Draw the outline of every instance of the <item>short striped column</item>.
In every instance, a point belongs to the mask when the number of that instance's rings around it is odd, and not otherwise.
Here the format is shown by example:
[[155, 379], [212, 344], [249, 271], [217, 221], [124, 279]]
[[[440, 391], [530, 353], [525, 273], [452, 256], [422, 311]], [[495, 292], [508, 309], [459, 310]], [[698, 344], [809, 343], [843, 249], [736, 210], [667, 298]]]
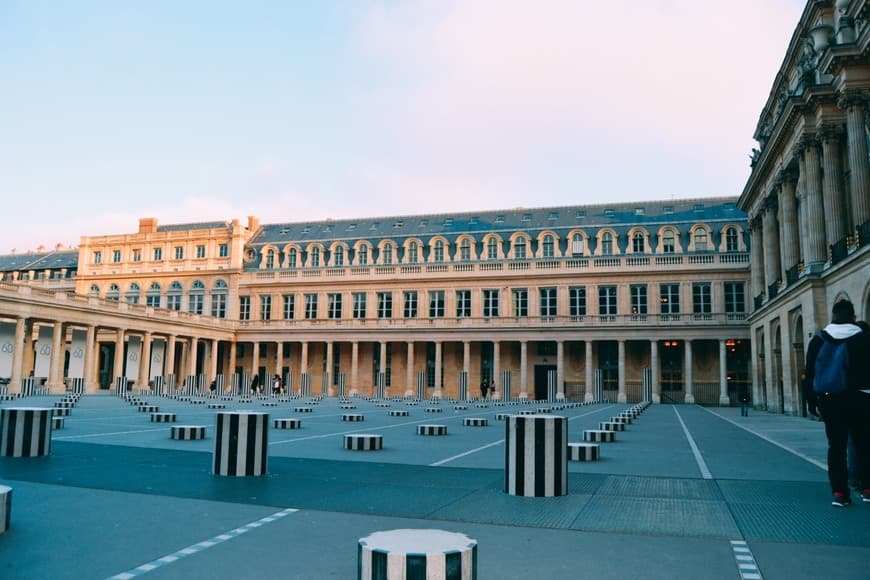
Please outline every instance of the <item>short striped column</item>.
[[295, 406], [294, 411], [298, 413], [310, 413], [313, 411], [311, 407], [296, 407]]
[[341, 414], [341, 421], [348, 422], [360, 422], [364, 421], [364, 415], [360, 414]]
[[297, 429], [301, 428], [301, 420], [292, 418], [279, 418], [273, 420], [273, 427], [276, 429]]
[[590, 443], [568, 443], [568, 457], [569, 461], [598, 461], [600, 457], [600, 447], [598, 444]]
[[505, 420], [506, 444], [505, 473], [505, 492], [511, 495], [530, 497], [547, 497], [567, 495], [567, 417], [551, 415], [511, 415]]
[[164, 423], [169, 422], [171, 423], [176, 421], [176, 414], [167, 412], [153, 412], [150, 416], [151, 422], [160, 423]]
[[440, 407], [427, 407], [425, 410], [426, 413], [441, 413], [442, 411]]
[[427, 425], [417, 425], [417, 434], [424, 436], [442, 436], [447, 435], [447, 425], [433, 425], [431, 424]]
[[0, 535], [10, 528], [12, 501], [12, 488], [8, 486], [0, 485]]
[[405, 417], [409, 416], [409, 411], [405, 410], [390, 410], [388, 413], [389, 416], [394, 417]]
[[427, 580], [432, 579], [455, 580], [472, 580], [477, 578], [477, 542], [464, 534], [434, 529], [399, 529], [387, 531], [376, 532], [359, 540], [358, 549], [358, 579], [363, 580]]
[[600, 422], [598, 427], [602, 430], [609, 431], [625, 431], [625, 424], [619, 422], [607, 421], [605, 422]]
[[463, 426], [481, 427], [488, 426], [488, 419], [484, 418], [463, 418]]
[[584, 430], [584, 441], [589, 442], [611, 442], [615, 441], [615, 432], [603, 430]]
[[268, 413], [239, 411], [235, 412], [216, 412], [215, 443], [213, 457], [213, 474], [221, 476], [259, 476], [267, 473]]
[[49, 408], [22, 408], [0, 408], [0, 452], [0, 456], [17, 457], [31, 457], [46, 456], [50, 454], [51, 433], [53, 409]]
[[346, 434], [344, 437], [344, 448], [351, 450], [381, 450], [383, 447], [383, 439], [381, 435], [375, 434]]
[[223, 409], [225, 408], [225, 404], [223, 403], [211, 403], [207, 404], [207, 409]]
[[172, 440], [200, 440], [205, 439], [206, 431], [206, 426], [188, 425], [176, 425], [171, 427], [171, 431], [170, 435]]
[[139, 405], [137, 410], [141, 413], [152, 413], [157, 412], [159, 411], [159, 407], [155, 405], [150, 405], [144, 404], [146, 405]]
[[71, 415], [71, 408], [52, 408], [52, 416], [57, 417], [65, 417]]
[[65, 417], [61, 417], [53, 416], [51, 422], [53, 430], [62, 429], [64, 428]]

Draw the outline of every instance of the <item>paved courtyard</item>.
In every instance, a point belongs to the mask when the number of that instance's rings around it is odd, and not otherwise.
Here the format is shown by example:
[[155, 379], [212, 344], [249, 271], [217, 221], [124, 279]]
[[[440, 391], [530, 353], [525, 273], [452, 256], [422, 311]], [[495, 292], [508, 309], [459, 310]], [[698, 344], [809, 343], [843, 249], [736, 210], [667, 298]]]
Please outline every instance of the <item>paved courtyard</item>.
[[[51, 456], [36, 458], [0, 458], [0, 483], [14, 488], [11, 529], [0, 537], [0, 578], [221, 578], [356, 578], [358, 539], [374, 532], [402, 528], [433, 528], [465, 533], [478, 541], [478, 577], [482, 579], [541, 578], [867, 578], [870, 573], [870, 505], [858, 503], [845, 510], [831, 507], [825, 468], [825, 442], [822, 424], [804, 419], [754, 412], [744, 419], [737, 409], [653, 404], [612, 443], [602, 443], [600, 462], [569, 462], [568, 495], [554, 498], [522, 498], [504, 494], [505, 429], [495, 414], [551, 406], [545, 402], [523, 406], [467, 405], [464, 411], [443, 400], [440, 413], [426, 413], [429, 403], [390, 402], [389, 408], [359, 398], [354, 410], [341, 409], [335, 398], [315, 404], [311, 413], [294, 412], [306, 399], [279, 402], [276, 407], [226, 400], [227, 409], [267, 411], [271, 418], [301, 418], [301, 430], [269, 430], [268, 475], [261, 477], [217, 477], [211, 474], [216, 412], [205, 405], [147, 396], [146, 401], [178, 416], [176, 424], [152, 423], [148, 414], [112, 395], [84, 396], [52, 436]], [[582, 441], [582, 433], [631, 405], [599, 404], [555, 410], [568, 418], [569, 441]], [[381, 433], [385, 449], [353, 452], [342, 447], [344, 433]], [[206, 440], [179, 441], [169, 438], [171, 425], [206, 425]], [[417, 424], [446, 424], [449, 433], [442, 437], [417, 436]], [[33, 397], [0, 406], [51, 406], [60, 397]], [[466, 417], [488, 418], [487, 427], [463, 426]], [[343, 413], [364, 414], [363, 422], [341, 422]], [[396, 409], [408, 410], [408, 416], [389, 416]]]

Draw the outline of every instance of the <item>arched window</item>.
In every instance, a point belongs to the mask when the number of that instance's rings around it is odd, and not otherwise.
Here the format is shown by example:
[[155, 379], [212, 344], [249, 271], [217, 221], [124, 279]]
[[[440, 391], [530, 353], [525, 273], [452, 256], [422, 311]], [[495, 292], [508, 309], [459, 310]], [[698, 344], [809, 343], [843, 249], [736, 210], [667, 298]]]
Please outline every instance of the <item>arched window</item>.
[[100, 292], [100, 289], [98, 285], [94, 284], [92, 284], [89, 291], [90, 295], [95, 296], [99, 296]]
[[461, 241], [460, 247], [460, 261], [466, 261], [466, 262], [471, 260], [471, 245], [469, 240], [466, 238]]
[[704, 228], [699, 228], [695, 230], [694, 241], [694, 247], [695, 251], [708, 251], [708, 237], [707, 232]]
[[140, 300], [140, 296], [141, 290], [139, 285], [135, 282], [130, 285], [128, 290], [125, 295], [125, 300], [129, 303], [134, 304], [138, 304]]
[[632, 239], [632, 253], [645, 253], [645, 239], [643, 233], [638, 231], [633, 234]]
[[226, 318], [227, 312], [226, 306], [227, 302], [228, 287], [226, 281], [219, 279], [215, 283], [211, 292], [211, 316], [219, 318]]
[[410, 242], [408, 249], [408, 262], [412, 264], [418, 263], [419, 259], [419, 250], [417, 242]]
[[114, 283], [110, 285], [110, 286], [106, 296], [106, 300], [111, 300], [118, 301], [120, 294], [120, 287]]
[[663, 232], [662, 241], [662, 249], [663, 253], [675, 253], [675, 236], [673, 230], [668, 229]]
[[170, 285], [167, 295], [167, 308], [174, 310], [181, 310], [181, 301], [183, 289], [181, 283], [177, 281], [173, 281]]
[[320, 249], [317, 247], [312, 247], [310, 254], [310, 262], [309, 267], [320, 267]]
[[496, 238], [492, 237], [487, 240], [487, 260], [498, 260], [498, 243]]
[[543, 237], [542, 252], [542, 258], [554, 258], [554, 240], [552, 235], [547, 234]]
[[388, 243], [383, 246], [382, 251], [382, 264], [389, 265], [393, 263], [393, 245]]
[[361, 245], [357, 253], [357, 259], [358, 265], [368, 265], [368, 247], [365, 245]]
[[434, 262], [444, 262], [444, 245], [442, 240], [436, 240], [434, 247]]
[[584, 254], [584, 242], [583, 238], [580, 233], [575, 233], [572, 238], [572, 255], [579, 256]]
[[613, 255], [613, 235], [609, 232], [603, 232], [601, 239], [602, 244], [601, 255]]
[[514, 257], [517, 259], [527, 259], [527, 248], [526, 239], [522, 236], [517, 238], [514, 244]]
[[726, 252], [734, 252], [738, 251], [738, 236], [736, 228], [732, 227], [728, 227], [726, 231]]
[[201, 281], [197, 280], [192, 284], [189, 296], [189, 306], [188, 311], [195, 314], [203, 314], [205, 286]]
[[275, 252], [272, 248], [267, 251], [266, 257], [265, 268], [268, 269], [274, 269], [275, 265]]
[[288, 255], [288, 268], [297, 268], [297, 250], [294, 248], [290, 248]]
[[146, 305], [152, 307], [160, 307], [161, 289], [160, 284], [156, 282], [152, 282], [146, 294]]
[[339, 267], [343, 266], [344, 258], [344, 248], [341, 246], [336, 246], [333, 253], [333, 258], [334, 266]]

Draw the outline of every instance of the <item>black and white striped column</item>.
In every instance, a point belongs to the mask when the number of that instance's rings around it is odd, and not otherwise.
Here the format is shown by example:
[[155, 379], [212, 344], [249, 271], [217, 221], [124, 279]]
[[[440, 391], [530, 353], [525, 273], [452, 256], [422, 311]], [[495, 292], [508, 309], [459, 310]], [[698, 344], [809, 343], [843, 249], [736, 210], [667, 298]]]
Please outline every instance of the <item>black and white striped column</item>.
[[238, 411], [234, 412], [217, 412], [216, 418], [215, 444], [213, 458], [213, 474], [223, 476], [259, 476], [267, 473], [268, 413]]
[[46, 456], [50, 454], [50, 450], [53, 409], [49, 408], [5, 408], [0, 410], [0, 456], [17, 457], [31, 457]]
[[505, 479], [505, 492], [509, 494], [530, 497], [547, 497], [567, 495], [567, 417], [551, 415], [510, 415], [505, 422], [506, 436]]
[[383, 447], [383, 437], [378, 434], [346, 434], [344, 437], [344, 448], [350, 450], [362, 450], [366, 451], [371, 450], [381, 450]]
[[447, 426], [445, 425], [422, 424], [417, 426], [417, 434], [425, 436], [442, 436], [447, 435]]
[[10, 528], [12, 501], [12, 488], [7, 486], [0, 485], [0, 535]]
[[464, 534], [434, 529], [399, 529], [374, 533], [359, 540], [358, 549], [358, 579], [363, 580], [426, 580], [433, 579], [456, 580], [472, 580], [477, 578], [477, 542]]
[[178, 425], [176, 426], [172, 426], [170, 435], [172, 440], [200, 440], [205, 439], [206, 431], [206, 426], [188, 425]]

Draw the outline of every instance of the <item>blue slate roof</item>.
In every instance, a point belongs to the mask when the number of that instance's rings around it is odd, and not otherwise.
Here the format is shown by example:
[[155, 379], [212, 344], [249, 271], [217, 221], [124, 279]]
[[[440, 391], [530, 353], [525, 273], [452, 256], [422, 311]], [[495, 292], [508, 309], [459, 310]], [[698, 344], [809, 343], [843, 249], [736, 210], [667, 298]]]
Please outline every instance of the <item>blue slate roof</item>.
[[38, 253], [14, 254], [0, 255], [0, 271], [5, 272], [12, 271], [35, 270], [58, 269], [73, 269], [77, 268], [78, 250], [64, 250]]
[[204, 222], [180, 224], [176, 224], [158, 225], [157, 231], [160, 232], [183, 231], [222, 228], [229, 227], [229, 222], [223, 221], [217, 221], [213, 222]]

